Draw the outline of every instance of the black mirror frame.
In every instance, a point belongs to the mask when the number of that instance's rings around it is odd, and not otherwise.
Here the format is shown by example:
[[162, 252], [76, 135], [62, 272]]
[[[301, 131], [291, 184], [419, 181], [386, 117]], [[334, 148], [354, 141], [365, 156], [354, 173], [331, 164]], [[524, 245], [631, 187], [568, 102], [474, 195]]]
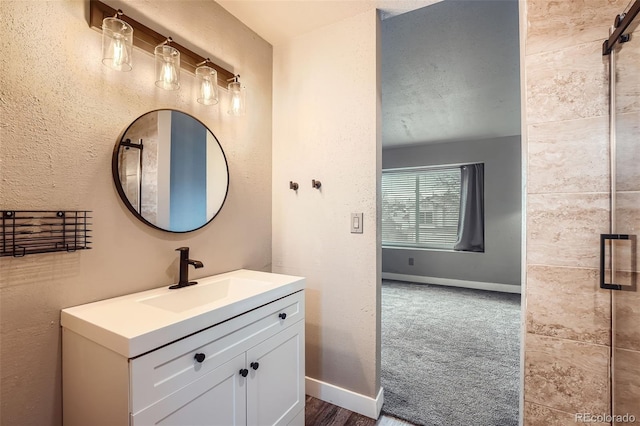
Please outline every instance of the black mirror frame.
[[[112, 156], [112, 175], [114, 184], [122, 202], [133, 215], [142, 222], [149, 226], [158, 230], [171, 233], [182, 234], [198, 230], [209, 224], [221, 211], [226, 201], [228, 195], [230, 178], [229, 167], [225, 153], [219, 141], [213, 132], [203, 123], [195, 117], [183, 111], [167, 108], [162, 108], [149, 111], [141, 115], [131, 122], [123, 132], [119, 136], [116, 142]], [[119, 175], [118, 160], [119, 150], [124, 138], [128, 131], [135, 122], [142, 117], [148, 114], [160, 111], [175, 111], [187, 115], [202, 125], [213, 137], [219, 147], [226, 166], [227, 180], [224, 197], [216, 213], [205, 223], [197, 228], [184, 231], [173, 231], [159, 227], [145, 219], [132, 205], [125, 193]]]

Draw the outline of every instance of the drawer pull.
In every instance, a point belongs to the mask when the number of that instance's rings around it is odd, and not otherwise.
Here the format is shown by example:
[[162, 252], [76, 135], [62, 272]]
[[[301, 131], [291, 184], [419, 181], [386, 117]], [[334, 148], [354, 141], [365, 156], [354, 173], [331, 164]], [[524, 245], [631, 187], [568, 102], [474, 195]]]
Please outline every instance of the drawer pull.
[[206, 356], [204, 353], [196, 353], [194, 357], [194, 358], [198, 363], [202, 363], [205, 360]]
[[249, 371], [247, 370], [249, 369], [241, 369], [239, 372], [239, 374], [243, 377], [247, 377]]
[[286, 319], [287, 314], [285, 313], [280, 313], [279, 316], [279, 318], [283, 319], [282, 320]]
[[257, 362], [252, 362], [251, 364], [250, 362], [250, 367], [254, 369], [255, 370], [257, 370], [259, 367], [259, 363]]

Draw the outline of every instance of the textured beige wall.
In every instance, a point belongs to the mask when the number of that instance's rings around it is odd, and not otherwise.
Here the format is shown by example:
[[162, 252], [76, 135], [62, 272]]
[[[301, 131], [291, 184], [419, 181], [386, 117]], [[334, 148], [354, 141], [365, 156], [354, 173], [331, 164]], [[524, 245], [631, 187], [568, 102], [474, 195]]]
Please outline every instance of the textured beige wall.
[[[627, 0], [596, 0], [553, 2], [546, 0], [525, 0], [527, 30], [525, 60], [526, 119], [527, 143], [527, 252], [525, 364], [525, 425], [575, 424], [575, 413], [610, 414], [609, 354], [611, 310], [610, 291], [599, 289], [599, 234], [609, 231], [608, 60], [601, 55], [601, 47], [613, 18], [628, 4]], [[636, 403], [617, 407], [617, 415], [632, 411], [640, 419], [637, 402], [640, 398], [638, 376], [628, 374], [637, 370], [640, 354], [637, 350], [625, 350], [619, 358], [619, 370], [626, 380], [625, 397], [634, 399]], [[629, 303], [620, 310], [637, 337], [640, 330], [638, 305]], [[626, 293], [625, 298], [637, 300], [633, 293]], [[636, 207], [635, 222], [640, 217]]]
[[[274, 73], [278, 78], [274, 85], [273, 194], [273, 271], [307, 276], [306, 353], [306, 373], [309, 377], [374, 398], [379, 390], [379, 341], [377, 316], [380, 281], [380, 240], [376, 224], [381, 150], [379, 121], [378, 40], [378, 19], [375, 9], [365, 13], [319, 29], [274, 47]], [[350, 234], [350, 212], [364, 212], [364, 234]], [[320, 191], [312, 188], [312, 178], [323, 182]], [[297, 192], [288, 188], [291, 179], [301, 185]]]
[[[229, 117], [224, 106], [206, 107], [195, 102], [194, 76], [182, 71], [182, 90], [168, 93], [153, 86], [153, 56], [134, 48], [134, 70], [118, 74], [100, 63], [101, 35], [86, 22], [88, 1], [0, 1], [1, 36], [0, 43], [0, 203], [1, 209], [93, 209], [93, 249], [85, 252], [45, 254], [0, 259], [1, 397], [2, 425], [40, 426], [61, 424], [61, 360], [59, 314], [61, 308], [165, 285], [176, 281], [178, 255], [173, 249], [190, 245], [192, 256], [204, 262], [205, 268], [190, 272], [194, 278], [240, 268], [271, 270], [271, 139], [272, 47], [211, 0], [181, 2], [131, 1], [122, 6], [126, 13], [152, 25], [149, 20], [160, 22], [178, 42], [189, 41], [195, 49], [231, 64], [248, 88], [246, 117]], [[211, 224], [193, 233], [172, 234], [154, 230], [137, 221], [120, 202], [111, 178], [111, 154], [118, 135], [139, 115], [156, 108], [175, 108], [191, 114], [206, 124], [220, 140], [230, 166], [230, 186], [226, 205]], [[221, 91], [222, 103], [227, 99], [226, 91]]]

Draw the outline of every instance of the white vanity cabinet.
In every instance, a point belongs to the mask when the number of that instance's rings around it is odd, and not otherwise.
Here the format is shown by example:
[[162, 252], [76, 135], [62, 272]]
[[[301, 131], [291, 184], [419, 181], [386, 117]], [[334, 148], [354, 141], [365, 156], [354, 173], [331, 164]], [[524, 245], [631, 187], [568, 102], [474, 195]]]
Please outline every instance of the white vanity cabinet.
[[224, 426], [247, 425], [304, 425], [304, 289], [267, 303], [133, 357], [125, 356], [65, 326], [63, 317], [63, 418], [65, 426], [95, 425], [124, 426], [170, 425], [177, 426], [216, 425]]
[[[243, 425], [290, 425], [294, 417], [304, 408], [304, 375], [300, 372], [302, 341], [304, 334], [304, 324], [300, 321], [290, 327], [251, 349], [214, 368], [200, 378], [162, 400], [132, 415], [132, 425], [218, 425], [222, 426]], [[258, 369], [254, 370], [250, 364], [258, 363]], [[245, 378], [241, 373], [244, 369], [248, 372]]]

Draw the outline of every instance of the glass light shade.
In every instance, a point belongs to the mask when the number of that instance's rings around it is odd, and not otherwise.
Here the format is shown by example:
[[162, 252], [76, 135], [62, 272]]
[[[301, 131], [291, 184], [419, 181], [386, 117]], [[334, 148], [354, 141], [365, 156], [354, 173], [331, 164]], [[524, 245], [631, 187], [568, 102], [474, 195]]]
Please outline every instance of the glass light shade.
[[132, 68], [132, 54], [133, 28], [125, 22], [117, 18], [112, 17], [103, 19], [102, 32], [102, 63], [115, 70], [122, 71], [130, 71]]
[[228, 86], [230, 97], [230, 101], [228, 113], [237, 116], [241, 116], [245, 114], [246, 100], [246, 88], [242, 86], [240, 82], [234, 81], [236, 82], [231, 82]]
[[178, 90], [180, 87], [179, 76], [180, 78], [180, 52], [176, 49], [168, 45], [160, 45], [155, 48], [155, 64], [156, 78], [155, 85], [166, 90]]
[[218, 95], [217, 72], [215, 69], [207, 66], [199, 66], [195, 71], [199, 86], [197, 101], [198, 102], [205, 105], [214, 105], [218, 103]]

